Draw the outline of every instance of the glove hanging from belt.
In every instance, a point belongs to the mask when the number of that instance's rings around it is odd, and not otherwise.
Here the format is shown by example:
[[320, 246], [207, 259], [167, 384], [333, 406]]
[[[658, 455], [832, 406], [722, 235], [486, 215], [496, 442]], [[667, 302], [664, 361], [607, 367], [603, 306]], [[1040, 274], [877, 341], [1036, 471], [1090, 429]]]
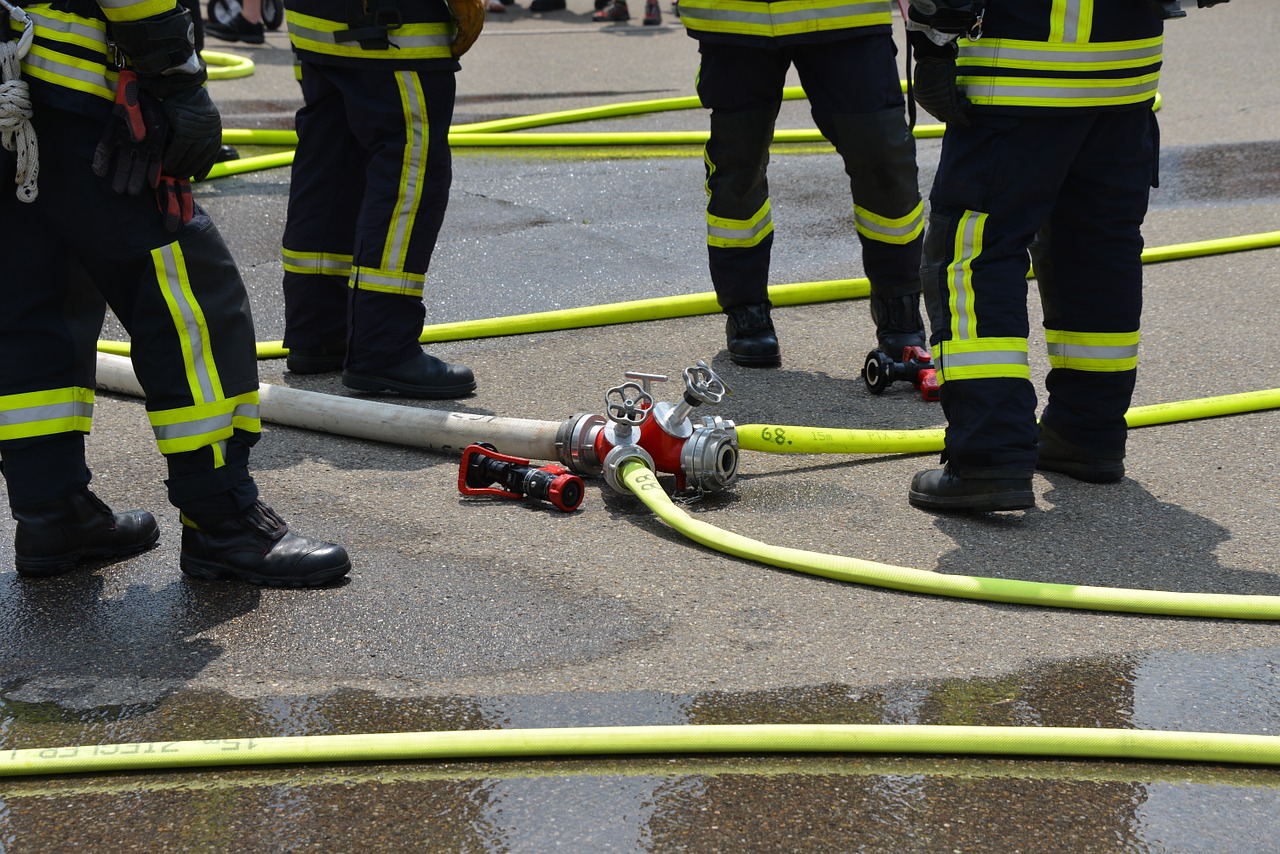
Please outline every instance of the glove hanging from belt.
[[111, 33], [118, 50], [130, 60], [132, 68], [121, 71], [113, 115], [94, 154], [94, 173], [110, 179], [113, 190], [132, 195], [140, 193], [144, 184], [154, 189], [167, 230], [176, 231], [192, 217], [194, 208], [189, 184], [191, 179], [202, 180], [218, 159], [222, 133], [220, 115], [203, 85], [208, 75], [194, 47], [194, 25], [186, 9], [176, 10], [137, 21], [112, 23]]
[[957, 84], [957, 40], [962, 34], [972, 38], [980, 38], [984, 8], [984, 0], [909, 0], [905, 18], [909, 46], [916, 61], [911, 88], [914, 101], [937, 119], [947, 124], [966, 126], [971, 123], [967, 114], [971, 104]]

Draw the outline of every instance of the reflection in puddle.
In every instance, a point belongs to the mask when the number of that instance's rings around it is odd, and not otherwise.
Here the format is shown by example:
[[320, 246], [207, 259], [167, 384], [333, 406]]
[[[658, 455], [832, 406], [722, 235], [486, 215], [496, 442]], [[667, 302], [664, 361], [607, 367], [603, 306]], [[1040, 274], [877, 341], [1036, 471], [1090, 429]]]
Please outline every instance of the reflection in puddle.
[[[708, 755], [248, 768], [0, 780], [0, 851], [22, 848], [119, 847], [132, 844], [179, 850], [401, 849], [480, 852], [729, 850], [884, 851], [1177, 851], [1268, 850], [1274, 838], [1272, 818], [1280, 807], [1280, 773], [1268, 768], [954, 757], [831, 755], [712, 756]], [[0, 691], [0, 748], [120, 741], [410, 731], [617, 725], [817, 723], [1120, 727], [1274, 733], [1277, 692], [1271, 651], [1207, 656], [1176, 653], [1064, 662], [1001, 678], [891, 684], [870, 690], [830, 685], [786, 691], [559, 695], [397, 700], [352, 690], [317, 696], [244, 700], [209, 694], [179, 693], [149, 705], [78, 710], [13, 700], [19, 685]]]

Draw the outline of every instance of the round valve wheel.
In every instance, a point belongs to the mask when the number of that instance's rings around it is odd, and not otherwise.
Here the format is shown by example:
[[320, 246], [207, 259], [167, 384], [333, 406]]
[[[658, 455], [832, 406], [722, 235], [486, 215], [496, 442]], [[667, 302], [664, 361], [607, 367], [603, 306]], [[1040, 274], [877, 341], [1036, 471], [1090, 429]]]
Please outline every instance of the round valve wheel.
[[637, 383], [627, 382], [620, 386], [608, 389], [605, 396], [606, 413], [610, 420], [619, 425], [638, 426], [644, 423], [648, 417], [653, 405], [653, 397]]
[[684, 370], [684, 375], [687, 393], [703, 403], [719, 404], [731, 391], [712, 369], [703, 361], [699, 360], [696, 366], [689, 367]]

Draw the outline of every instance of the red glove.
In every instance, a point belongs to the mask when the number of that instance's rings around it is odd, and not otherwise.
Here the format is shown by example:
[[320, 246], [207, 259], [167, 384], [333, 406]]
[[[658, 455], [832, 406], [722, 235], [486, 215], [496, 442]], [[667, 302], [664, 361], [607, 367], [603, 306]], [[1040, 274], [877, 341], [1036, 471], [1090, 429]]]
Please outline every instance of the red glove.
[[95, 150], [92, 167], [95, 174], [109, 179], [113, 192], [137, 196], [145, 186], [155, 187], [159, 179], [163, 157], [163, 114], [158, 101], [141, 93], [136, 72], [120, 71], [112, 116]]
[[177, 232], [192, 219], [194, 211], [193, 199], [189, 180], [174, 178], [162, 174], [155, 189], [157, 202], [164, 221], [164, 227], [169, 232]]

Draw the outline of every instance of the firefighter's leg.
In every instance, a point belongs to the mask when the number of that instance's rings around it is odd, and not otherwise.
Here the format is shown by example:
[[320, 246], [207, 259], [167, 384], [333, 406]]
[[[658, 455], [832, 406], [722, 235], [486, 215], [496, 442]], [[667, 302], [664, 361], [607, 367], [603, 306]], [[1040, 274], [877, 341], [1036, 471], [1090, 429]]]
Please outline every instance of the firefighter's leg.
[[1044, 307], [1044, 322], [1051, 369], [1045, 381], [1049, 396], [1041, 420], [1040, 468], [1063, 472], [1094, 483], [1122, 479], [1127, 429], [1125, 418], [1135, 387], [1142, 299], [1141, 225], [1147, 210], [1158, 148], [1154, 114], [1145, 108], [1132, 111], [1098, 115], [1075, 160], [1051, 216], [1033, 247], [1033, 260]]
[[289, 349], [287, 365], [292, 372], [310, 374], [341, 370], [347, 350], [347, 310], [354, 232], [364, 186], [365, 156], [350, 129], [342, 93], [328, 81], [328, 67], [303, 63], [301, 80], [304, 105], [297, 115], [298, 144], [292, 167], [288, 211], [282, 248], [285, 321], [284, 345]]
[[797, 51], [795, 63], [809, 98], [815, 123], [842, 157], [852, 193], [854, 220], [871, 289], [870, 310], [876, 329], [878, 347], [894, 360], [901, 360], [904, 346], [925, 346], [926, 333], [920, 309], [921, 289], [919, 271], [924, 228], [924, 205], [919, 191], [914, 141], [906, 121], [892, 39], [887, 34], [806, 46]]
[[1029, 118], [979, 115], [970, 128], [951, 128], [944, 142], [923, 251], [922, 280], [930, 318], [943, 409], [947, 419], [943, 469], [919, 473], [908, 496], [915, 506], [935, 510], [1006, 510], [1034, 506], [1031, 479], [1037, 456], [1036, 395], [1029, 376], [1027, 294], [1028, 248], [1039, 225], [1047, 219], [1083, 134], [1080, 118]]
[[354, 232], [352, 265], [348, 281], [349, 348], [342, 382], [348, 387], [365, 391], [392, 391], [415, 398], [454, 398], [470, 393], [476, 387], [473, 373], [465, 366], [450, 364], [423, 352], [419, 339], [425, 315], [422, 299], [426, 274], [445, 213], [452, 176], [448, 136], [455, 94], [454, 75], [450, 72], [422, 72], [345, 68], [328, 70], [330, 83], [341, 91], [348, 123], [366, 157], [364, 187]]
[[[142, 551], [157, 542], [158, 530], [154, 517], [145, 511], [113, 512], [88, 489], [91, 476], [85, 460], [85, 436], [90, 430], [94, 402], [96, 345], [104, 315], [104, 303], [83, 274], [71, 264], [60, 231], [44, 218], [45, 209], [74, 203], [61, 192], [68, 189], [56, 179], [41, 180], [41, 193], [33, 204], [21, 204], [10, 191], [0, 198], [0, 231], [5, 235], [4, 274], [0, 288], [6, 308], [0, 314], [0, 358], [7, 367], [0, 377], [0, 470], [4, 473], [11, 513], [15, 521], [15, 564], [20, 575], [42, 577], [64, 574], [91, 560], [120, 558]], [[66, 150], [54, 139], [41, 137], [46, 176], [62, 165]]]
[[315, 586], [347, 574], [351, 563], [343, 547], [292, 533], [282, 519], [258, 497], [257, 484], [247, 468], [251, 448], [260, 438], [257, 371], [254, 332], [246, 290], [226, 245], [204, 211], [197, 207], [196, 216], [174, 241], [156, 246], [136, 259], [101, 260], [95, 265], [94, 280], [131, 336], [133, 365], [146, 394], [148, 415], [159, 448], [167, 459], [169, 500], [180, 509], [183, 531], [180, 566], [187, 575], [210, 580], [226, 578], [273, 586]]
[[726, 313], [726, 338], [730, 358], [739, 365], [770, 368], [781, 364], [780, 350], [770, 313], [771, 305], [767, 293], [773, 226], [767, 176], [769, 152], [789, 61], [789, 53], [704, 42], [700, 47], [702, 58], [696, 87], [703, 104], [710, 109], [710, 135], [704, 150], [708, 204], [706, 210], [709, 271], [719, 304]]
[[[83, 117], [49, 109], [36, 111], [43, 158], [59, 166], [42, 172], [39, 215], [27, 217], [40, 234], [65, 234], [57, 261], [83, 272], [130, 333], [134, 368], [146, 394], [146, 408], [159, 446], [169, 465], [169, 499], [183, 512], [182, 571], [204, 578], [229, 577], [261, 584], [300, 586], [317, 584], [346, 573], [351, 566], [343, 547], [296, 535], [257, 497], [257, 488], [247, 469], [249, 449], [259, 436], [255, 340], [247, 295], [232, 257], [204, 210], [197, 205], [192, 219], [176, 237], [165, 230], [151, 195], [121, 196], [91, 172], [92, 153], [102, 128]], [[92, 360], [96, 328], [78, 352]], [[29, 281], [44, 281], [45, 272], [37, 268]], [[101, 506], [99, 516], [113, 518], [109, 510]]]

